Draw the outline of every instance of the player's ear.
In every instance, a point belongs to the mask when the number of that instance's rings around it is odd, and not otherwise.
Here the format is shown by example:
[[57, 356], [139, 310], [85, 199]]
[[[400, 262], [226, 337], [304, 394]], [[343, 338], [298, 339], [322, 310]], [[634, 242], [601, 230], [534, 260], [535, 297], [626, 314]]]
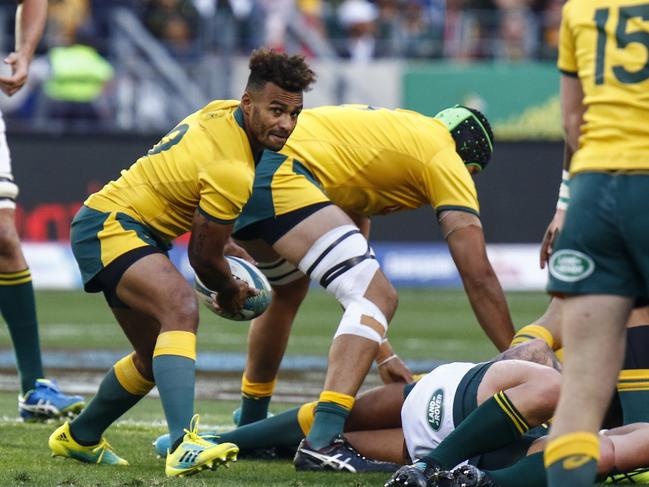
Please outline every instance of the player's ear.
[[244, 113], [244, 114], [249, 115], [251, 110], [251, 107], [253, 102], [252, 97], [249, 91], [247, 89], [242, 96], [241, 101], [241, 108]]

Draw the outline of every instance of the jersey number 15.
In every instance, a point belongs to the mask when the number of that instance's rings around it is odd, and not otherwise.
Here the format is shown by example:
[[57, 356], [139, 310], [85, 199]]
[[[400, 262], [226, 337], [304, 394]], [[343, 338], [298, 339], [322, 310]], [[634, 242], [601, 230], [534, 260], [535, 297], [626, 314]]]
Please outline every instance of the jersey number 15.
[[[617, 80], [626, 84], [638, 83], [649, 79], [649, 31], [641, 31], [627, 32], [627, 25], [630, 19], [639, 17], [644, 21], [649, 21], [649, 4], [643, 4], [632, 6], [620, 7], [617, 26], [615, 32], [615, 37], [618, 49], [623, 49], [633, 43], [641, 44], [647, 51], [647, 61], [642, 68], [636, 71], [630, 71], [620, 65], [613, 66], [612, 71]], [[596, 61], [595, 68], [595, 84], [600, 85], [604, 83], [605, 58], [607, 38], [605, 27], [609, 17], [610, 8], [604, 8], [595, 10], [595, 22], [597, 29]]]

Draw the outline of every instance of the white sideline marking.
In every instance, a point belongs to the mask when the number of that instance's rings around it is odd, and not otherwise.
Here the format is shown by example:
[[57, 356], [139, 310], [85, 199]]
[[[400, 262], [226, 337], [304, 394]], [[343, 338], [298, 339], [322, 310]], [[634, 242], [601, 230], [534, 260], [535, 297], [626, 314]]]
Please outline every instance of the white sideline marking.
[[[167, 426], [165, 420], [158, 420], [150, 421], [126, 419], [127, 420], [121, 420], [111, 425], [111, 427], [124, 428], [138, 427], [143, 428], [160, 428], [164, 430]], [[200, 426], [202, 431], [207, 431], [211, 430], [220, 431], [228, 431], [234, 429], [234, 425], [230, 423], [223, 423], [219, 424], [213, 423], [209, 423], [205, 424], [201, 422]], [[4, 416], [0, 416], [0, 424], [24, 424], [21, 418], [2, 415]], [[48, 420], [45, 424], [57, 425], [62, 423], [56, 420]]]

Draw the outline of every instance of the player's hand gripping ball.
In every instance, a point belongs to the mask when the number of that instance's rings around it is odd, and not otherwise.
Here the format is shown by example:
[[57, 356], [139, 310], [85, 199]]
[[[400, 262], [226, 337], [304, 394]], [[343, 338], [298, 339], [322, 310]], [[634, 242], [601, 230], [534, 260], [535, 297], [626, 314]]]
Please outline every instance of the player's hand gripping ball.
[[226, 313], [215, 306], [215, 300], [216, 292], [210, 289], [201, 282], [197, 275], [195, 276], [194, 283], [194, 288], [200, 301], [211, 311], [220, 316], [235, 321], [245, 321], [250, 320], [262, 314], [271, 303], [272, 295], [270, 284], [267, 279], [257, 267], [250, 263], [240, 258], [232, 256], [225, 256], [230, 266], [230, 271], [234, 278], [245, 281], [249, 287], [257, 290], [257, 295], [248, 297], [245, 301], [243, 309], [235, 314]]

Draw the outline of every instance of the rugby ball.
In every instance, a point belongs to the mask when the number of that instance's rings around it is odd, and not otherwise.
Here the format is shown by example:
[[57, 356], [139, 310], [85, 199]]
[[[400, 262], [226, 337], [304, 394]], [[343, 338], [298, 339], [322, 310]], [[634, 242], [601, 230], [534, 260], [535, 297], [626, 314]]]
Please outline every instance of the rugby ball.
[[230, 256], [224, 256], [229, 264], [231, 272], [234, 278], [245, 281], [248, 286], [257, 290], [259, 294], [247, 298], [241, 311], [233, 315], [222, 311], [214, 307], [213, 300], [217, 293], [204, 285], [196, 275], [194, 279], [194, 289], [200, 301], [211, 311], [220, 316], [235, 321], [245, 321], [250, 320], [262, 314], [267, 308], [271, 302], [272, 296], [271, 288], [267, 279], [257, 267], [241, 258]]

